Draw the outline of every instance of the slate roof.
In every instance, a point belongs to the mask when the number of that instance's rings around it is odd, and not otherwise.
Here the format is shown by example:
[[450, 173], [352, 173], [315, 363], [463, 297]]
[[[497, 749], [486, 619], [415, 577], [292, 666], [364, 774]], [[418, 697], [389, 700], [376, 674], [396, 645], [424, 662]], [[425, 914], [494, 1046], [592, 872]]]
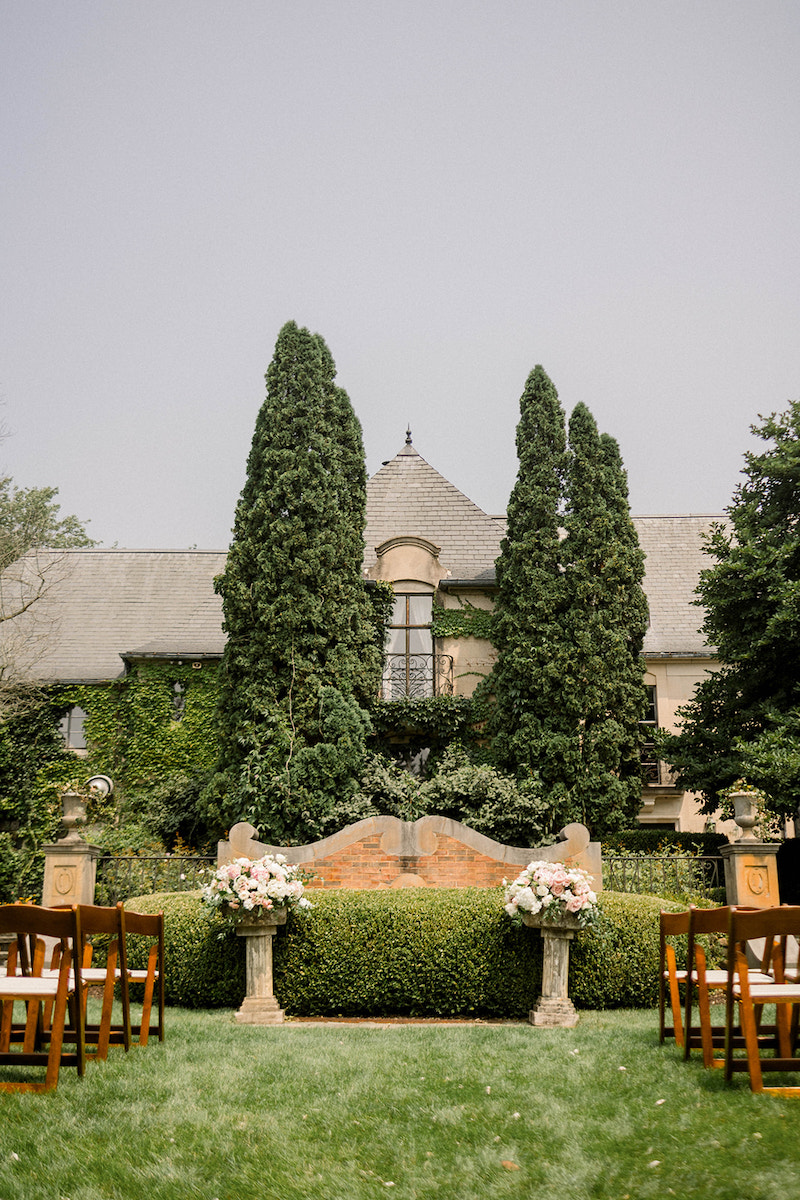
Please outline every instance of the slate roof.
[[[30, 617], [49, 629], [35, 670], [39, 679], [88, 682], [115, 678], [125, 672], [124, 657], [162, 657], [193, 660], [222, 654], [223, 644], [221, 599], [213, 592], [213, 578], [224, 570], [226, 551], [90, 549], [49, 552], [57, 563], [57, 579], [47, 597], [32, 608]], [[449, 582], [494, 583], [494, 563], [504, 531], [504, 519], [488, 516], [427, 463], [409, 443], [368, 482], [365, 562], [374, 562], [374, 548], [390, 538], [407, 535], [423, 537], [441, 547], [440, 562], [450, 573]], [[701, 535], [718, 516], [647, 516], [634, 519], [647, 560], [645, 585], [650, 606], [650, 626], [644, 644], [648, 656], [706, 656], [708, 651], [699, 632], [703, 612], [691, 604], [699, 571], [710, 563], [701, 551]], [[0, 636], [7, 635], [12, 622], [0, 623]]]
[[451, 579], [494, 583], [494, 564], [504, 532], [505, 520], [489, 516], [425, 461], [408, 440], [404, 447], [369, 480], [367, 491], [367, 524], [365, 532], [366, 560], [373, 559], [375, 548], [391, 537], [421, 536], [441, 548], [440, 562], [451, 574]]
[[157, 654], [177, 658], [198, 658], [222, 653], [223, 644], [221, 599], [213, 592], [213, 578], [224, 570], [226, 551], [89, 549], [50, 552], [57, 565], [57, 581], [46, 596], [30, 609], [30, 618], [48, 623], [48, 640], [35, 668], [40, 679], [74, 682], [91, 682], [116, 678], [126, 671], [122, 656], [135, 651], [137, 657]]
[[703, 536], [714, 523], [724, 522], [725, 518], [718, 515], [674, 515], [633, 517], [641, 547], [646, 556], [644, 586], [649, 602], [650, 623], [644, 642], [644, 654], [655, 657], [709, 655], [709, 649], [700, 631], [704, 615], [702, 609], [693, 603], [700, 571], [713, 565], [714, 559], [703, 553]]

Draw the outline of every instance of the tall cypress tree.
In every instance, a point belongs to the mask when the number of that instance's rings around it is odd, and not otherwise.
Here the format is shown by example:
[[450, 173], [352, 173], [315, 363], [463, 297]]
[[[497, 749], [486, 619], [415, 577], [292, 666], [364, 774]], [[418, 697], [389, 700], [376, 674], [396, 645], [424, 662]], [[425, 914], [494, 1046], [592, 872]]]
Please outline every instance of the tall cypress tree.
[[507, 531], [496, 566], [499, 589], [494, 616], [494, 641], [499, 657], [486, 689], [495, 696], [489, 723], [495, 760], [523, 782], [534, 774], [540, 778], [554, 829], [571, 820], [583, 820], [596, 832], [631, 824], [641, 804], [640, 733], [645, 697], [641, 651], [647, 620], [646, 600], [642, 587], [644, 561], [629, 512], [626, 477], [615, 440], [599, 433], [588, 409], [580, 404], [571, 416], [568, 447], [564, 417], [555, 388], [538, 365], [527, 380], [517, 432], [519, 472], [509, 505]]
[[570, 417], [564, 540], [560, 546], [568, 600], [561, 627], [565, 668], [562, 702], [570, 714], [575, 741], [574, 753], [567, 758], [569, 774], [563, 783], [570, 796], [571, 816], [588, 824], [595, 834], [632, 825], [641, 805], [640, 728], [646, 697], [643, 682], [644, 663], [641, 654], [647, 622], [647, 602], [643, 589], [644, 557], [629, 513], [627, 483], [617, 443], [606, 435], [601, 438], [588, 407], [579, 403]]
[[366, 475], [360, 427], [345, 392], [334, 384], [336, 366], [322, 338], [290, 322], [281, 329], [267, 376], [267, 394], [258, 416], [225, 571], [214, 584], [222, 599], [227, 643], [223, 660], [219, 715], [221, 744], [218, 772], [211, 789], [212, 809], [223, 823], [244, 819], [252, 821], [265, 839], [283, 844], [318, 838], [348, 820], [347, 805], [357, 787], [370, 723], [366, 710], [376, 693], [381, 661], [362, 577]]
[[[563, 662], [556, 651], [561, 642], [560, 625], [566, 602], [565, 582], [560, 561], [560, 507], [566, 467], [565, 420], [556, 389], [541, 366], [536, 366], [528, 377], [521, 400], [516, 439], [519, 466], [517, 480], [509, 501], [506, 533], [495, 568], [499, 588], [493, 623], [493, 640], [498, 656], [488, 687], [494, 696], [490, 722], [493, 752], [498, 765], [515, 773], [521, 782], [539, 775], [546, 794], [556, 807], [563, 798], [558, 785], [564, 774], [564, 758], [574, 747], [563, 719], [562, 690]], [[559, 813], [554, 812], [554, 823], [558, 825]]]

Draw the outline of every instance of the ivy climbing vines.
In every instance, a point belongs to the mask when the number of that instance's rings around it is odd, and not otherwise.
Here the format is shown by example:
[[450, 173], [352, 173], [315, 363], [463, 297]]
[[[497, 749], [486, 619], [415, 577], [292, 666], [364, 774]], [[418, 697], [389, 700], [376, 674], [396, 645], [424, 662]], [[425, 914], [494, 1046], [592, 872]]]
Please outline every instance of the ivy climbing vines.
[[[216, 716], [219, 663], [207, 660], [198, 668], [187, 662], [142, 661], [135, 663], [125, 677], [104, 685], [83, 685], [54, 689], [53, 702], [61, 712], [78, 705], [86, 714], [84, 727], [87, 743], [87, 757], [78, 760], [82, 774], [107, 774], [115, 781], [114, 811], [100, 814], [118, 824], [124, 820], [131, 841], [143, 840], [143, 825], [153, 838], [170, 844], [176, 836], [191, 832], [195, 848], [208, 840], [207, 830], [186, 793], [195, 794], [206, 781], [215, 761], [217, 749]], [[69, 754], [67, 770], [76, 775], [76, 758]], [[59, 778], [53, 782], [59, 786], [67, 780]], [[176, 803], [183, 813], [174, 812]]]
[[467, 600], [461, 599], [459, 608], [447, 608], [434, 604], [432, 618], [432, 635], [437, 638], [463, 638], [470, 637], [492, 641], [493, 633], [493, 616], [492, 611], [480, 608], [472, 604]]

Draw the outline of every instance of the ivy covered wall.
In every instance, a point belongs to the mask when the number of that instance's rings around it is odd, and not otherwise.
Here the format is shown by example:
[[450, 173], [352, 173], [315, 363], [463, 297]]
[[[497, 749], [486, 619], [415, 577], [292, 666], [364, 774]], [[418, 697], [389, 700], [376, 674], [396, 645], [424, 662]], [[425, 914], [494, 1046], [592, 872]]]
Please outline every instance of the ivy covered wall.
[[84, 725], [88, 752], [83, 762], [87, 776], [99, 773], [110, 775], [122, 797], [130, 797], [170, 775], [209, 770], [214, 764], [217, 746], [215, 727], [219, 663], [205, 659], [198, 668], [186, 661], [138, 660], [124, 677], [103, 685], [77, 685], [55, 689], [55, 698], [63, 710], [77, 705], [87, 713]]

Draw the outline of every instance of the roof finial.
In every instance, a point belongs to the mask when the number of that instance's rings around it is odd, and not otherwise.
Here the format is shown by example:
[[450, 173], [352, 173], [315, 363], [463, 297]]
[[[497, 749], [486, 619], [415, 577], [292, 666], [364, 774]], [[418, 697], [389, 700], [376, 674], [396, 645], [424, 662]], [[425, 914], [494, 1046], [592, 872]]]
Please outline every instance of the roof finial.
[[410, 422], [406, 432], [406, 440], [405, 444], [410, 446], [412, 443], [412, 437], [411, 435]]

